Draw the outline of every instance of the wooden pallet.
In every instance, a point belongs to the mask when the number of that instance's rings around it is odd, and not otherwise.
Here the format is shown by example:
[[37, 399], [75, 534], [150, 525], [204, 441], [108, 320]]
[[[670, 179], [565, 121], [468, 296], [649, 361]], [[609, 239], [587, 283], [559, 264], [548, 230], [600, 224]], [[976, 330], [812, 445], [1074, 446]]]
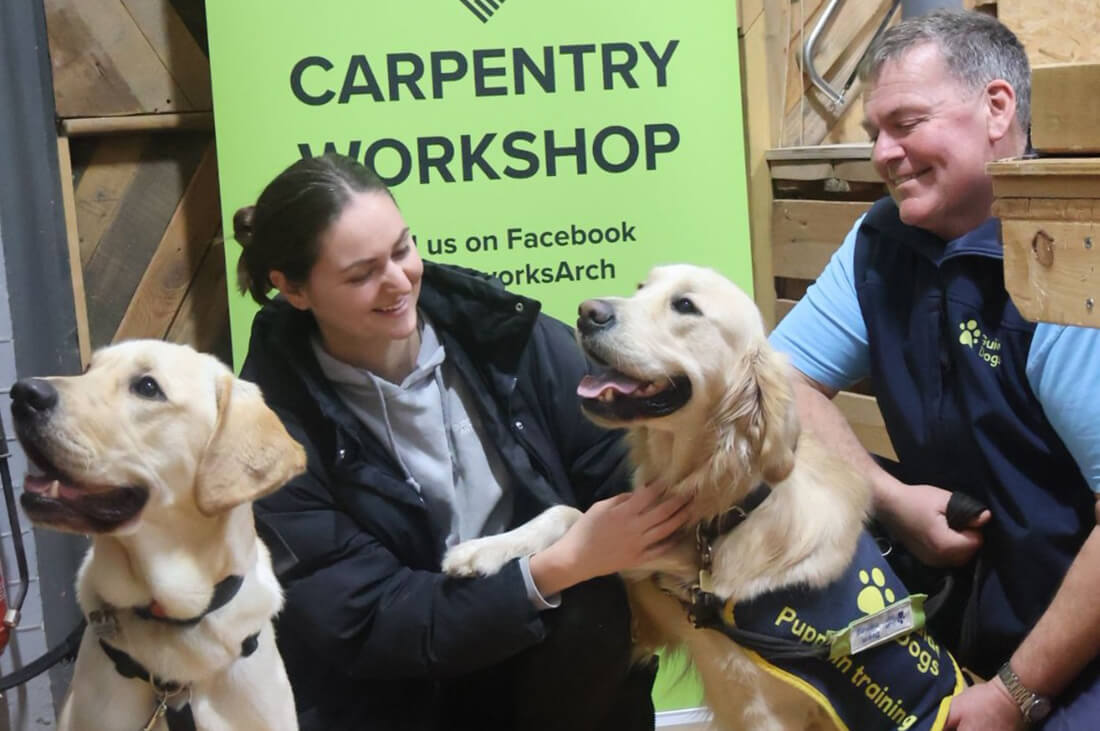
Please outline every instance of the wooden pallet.
[[157, 338], [186, 343], [230, 360], [227, 298], [207, 53], [202, 0], [44, 0], [59, 131], [58, 148], [82, 361], [87, 363], [91, 350], [124, 338]]

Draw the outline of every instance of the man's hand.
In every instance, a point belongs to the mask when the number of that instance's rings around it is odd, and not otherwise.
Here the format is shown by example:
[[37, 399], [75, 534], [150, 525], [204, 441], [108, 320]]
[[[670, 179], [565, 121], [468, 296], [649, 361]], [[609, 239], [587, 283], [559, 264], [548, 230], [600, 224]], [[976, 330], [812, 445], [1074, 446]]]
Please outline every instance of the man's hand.
[[990, 681], [976, 685], [966, 689], [952, 700], [945, 727], [946, 731], [1023, 731], [1027, 725], [1017, 705], [999, 679], [995, 678]]
[[895, 536], [923, 563], [933, 566], [959, 566], [969, 561], [982, 545], [982, 527], [991, 519], [991, 513], [986, 509], [961, 530], [953, 530], [947, 523], [947, 505], [951, 495], [949, 491], [930, 485], [908, 485], [898, 482], [878, 502], [878, 515]]

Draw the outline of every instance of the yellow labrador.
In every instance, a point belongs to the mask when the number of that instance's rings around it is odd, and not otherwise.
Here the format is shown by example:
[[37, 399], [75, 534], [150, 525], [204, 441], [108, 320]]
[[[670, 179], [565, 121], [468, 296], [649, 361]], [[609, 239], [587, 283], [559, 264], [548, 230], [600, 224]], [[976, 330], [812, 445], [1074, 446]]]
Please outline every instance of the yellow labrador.
[[88, 621], [59, 725], [62, 730], [109, 731], [177, 728], [189, 713], [198, 731], [297, 729], [293, 695], [274, 641], [271, 619], [282, 607], [282, 595], [266, 548], [256, 535], [249, 501], [272, 491], [305, 468], [305, 454], [264, 403], [257, 387], [238, 379], [216, 359], [183, 346], [156, 341], [131, 341], [97, 351], [87, 372], [80, 376], [21, 380], [11, 390], [16, 432], [33, 466], [24, 483], [23, 508], [37, 525], [93, 536], [77, 579], [77, 599]]
[[[626, 428], [638, 484], [660, 483], [671, 494], [691, 494], [693, 517], [669, 555], [627, 576], [638, 646], [647, 650], [661, 647], [685, 649], [700, 674], [718, 728], [757, 731], [850, 728], [864, 731], [941, 728], [951, 699], [964, 685], [952, 658], [922, 631], [922, 598], [909, 598], [862, 527], [870, 505], [869, 484], [800, 429], [785, 360], [769, 346], [758, 309], [740, 289], [711, 270], [681, 265], [654, 269], [632, 297], [589, 300], [581, 305], [577, 339], [593, 361], [607, 367], [602, 375], [586, 377], [578, 389], [585, 412], [600, 425]], [[557, 539], [579, 515], [573, 508], [556, 507], [514, 531], [457, 545], [447, 555], [443, 568], [455, 575], [491, 574], [512, 557], [537, 551]]]

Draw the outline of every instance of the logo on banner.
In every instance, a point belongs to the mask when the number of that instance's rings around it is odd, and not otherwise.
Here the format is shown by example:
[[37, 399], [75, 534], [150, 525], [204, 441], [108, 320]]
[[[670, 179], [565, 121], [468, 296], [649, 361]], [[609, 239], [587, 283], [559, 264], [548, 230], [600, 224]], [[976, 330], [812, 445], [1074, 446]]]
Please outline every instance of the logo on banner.
[[459, 0], [469, 11], [483, 23], [487, 22], [506, 0]]

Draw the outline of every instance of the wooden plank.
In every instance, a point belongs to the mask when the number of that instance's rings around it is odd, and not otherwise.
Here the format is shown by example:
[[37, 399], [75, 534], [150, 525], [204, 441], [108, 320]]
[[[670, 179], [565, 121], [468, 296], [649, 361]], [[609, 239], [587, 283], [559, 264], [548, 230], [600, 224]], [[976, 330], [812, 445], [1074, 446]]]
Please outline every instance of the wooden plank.
[[766, 156], [769, 161], [827, 161], [831, 162], [843, 160], [871, 160], [872, 146], [869, 142], [852, 142], [831, 144], [779, 147], [768, 150]]
[[797, 303], [797, 300], [782, 298], [778, 298], [776, 302], [776, 323], [780, 322], [794, 307]]
[[79, 235], [80, 262], [85, 266], [91, 258], [110, 224], [117, 215], [124, 196], [137, 175], [143, 152], [148, 144], [148, 136], [133, 136], [114, 139], [97, 144], [75, 189], [76, 217], [76, 230]]
[[139, 114], [120, 116], [96, 117], [78, 117], [61, 120], [62, 131], [70, 137], [172, 131], [200, 131], [213, 130], [213, 114], [209, 112], [183, 112], [175, 113]]
[[69, 141], [65, 136], [58, 136], [58, 152], [60, 183], [65, 221], [71, 283], [73, 294], [77, 332], [78, 348], [82, 366], [86, 366], [90, 361], [91, 353], [87, 305], [77, 229], [77, 220], [75, 200], [72, 182], [73, 179]]
[[1038, 150], [1051, 153], [1100, 153], [1100, 91], [1100, 63], [1075, 63], [1034, 67], [1032, 79], [1032, 125], [1031, 130], [1033, 146]]
[[138, 285], [115, 334], [113, 341], [146, 337], [161, 338], [167, 332], [219, 226], [220, 214], [216, 160], [213, 142], [207, 148], [174, 213]]
[[999, 218], [1021, 220], [1051, 220], [1088, 222], [1100, 220], [1100, 198], [1066, 199], [1022, 198], [1001, 198], [995, 200], [993, 206], [993, 214]]
[[823, 180], [837, 180], [849, 182], [870, 182], [881, 183], [882, 181], [877, 172], [869, 161], [849, 160], [834, 163], [819, 161], [809, 161], [805, 162], [780, 160], [771, 162], [769, 166], [772, 180], [795, 180], [800, 181]]
[[165, 336], [166, 340], [190, 345], [201, 351], [218, 355], [227, 363], [231, 363], [227, 288], [224, 258], [224, 243], [219, 236], [209, 247], [191, 284]]
[[870, 396], [847, 392], [840, 392], [833, 401], [845, 416], [857, 437], [869, 452], [896, 460], [897, 456], [887, 432], [876, 400]]
[[754, 298], [765, 323], [774, 323], [775, 291], [772, 271], [771, 226], [772, 185], [765, 154], [774, 145], [771, 108], [776, 103], [767, 91], [770, 80], [767, 47], [769, 27], [766, 15], [763, 22], [756, 22], [749, 27], [740, 45], [743, 95], [743, 112], [748, 183], [749, 215], [752, 257]]
[[869, 202], [790, 200], [781, 199], [774, 202], [772, 209], [773, 268], [775, 276], [809, 279], [815, 279], [821, 272], [834, 252], [838, 249], [854, 223], [871, 206]]
[[154, 251], [210, 139], [209, 135], [182, 134], [169, 136], [152, 136], [137, 173], [115, 215], [85, 267], [85, 284], [88, 297], [89, 326], [93, 349], [110, 343]]
[[1030, 219], [1018, 220], [1002, 218], [1002, 235], [1004, 243], [1004, 267], [1006, 288], [1022, 315], [1031, 320], [1095, 327], [1100, 327], [1100, 221], [1071, 221]]
[[57, 114], [61, 117], [78, 117], [165, 111], [186, 111], [194, 108], [130, 15], [119, 0], [44, 0]]
[[1100, 15], [1097, 11], [1096, 0], [1053, 0], [1037, 3], [1032, 0], [998, 0], [997, 13], [1002, 22], [1014, 31], [1023, 43], [1032, 65], [1078, 61], [1100, 61], [1100, 44], [1096, 41], [1100, 34]]
[[743, 35], [756, 22], [763, 17], [764, 4], [764, 0], [742, 0], [737, 3], [738, 23], [739, 34]]
[[986, 168], [992, 177], [995, 198], [1100, 198], [1100, 158], [1039, 158], [1005, 160], [989, 163]]
[[121, 0], [124, 6], [163, 65], [178, 84], [187, 101], [189, 108], [211, 110], [212, 105], [209, 61], [169, 0]]

